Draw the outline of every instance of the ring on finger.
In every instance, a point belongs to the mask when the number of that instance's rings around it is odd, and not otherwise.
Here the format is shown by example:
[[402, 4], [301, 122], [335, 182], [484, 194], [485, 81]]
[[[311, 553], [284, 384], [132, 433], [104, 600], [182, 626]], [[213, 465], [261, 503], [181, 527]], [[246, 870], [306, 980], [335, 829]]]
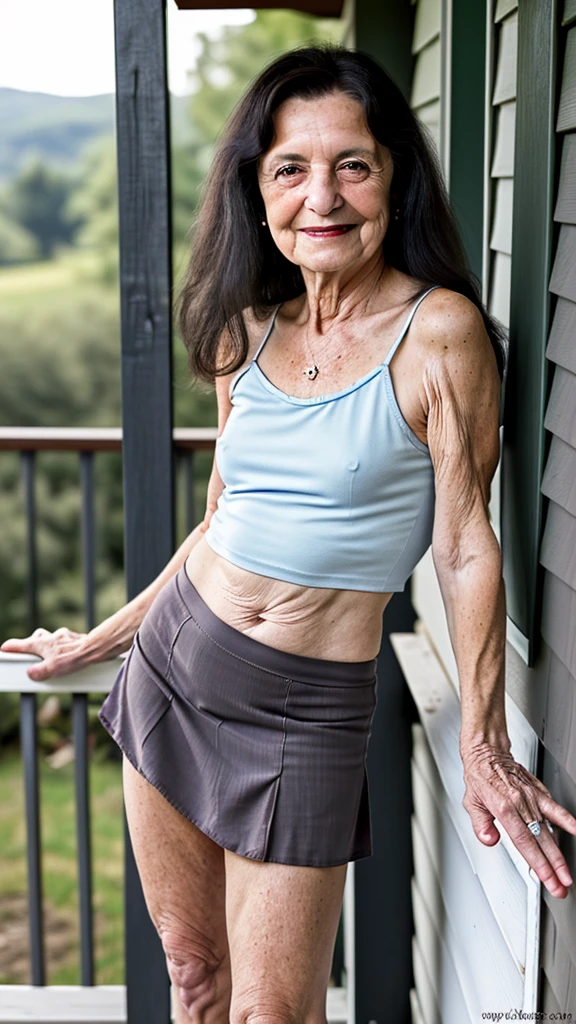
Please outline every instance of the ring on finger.
[[536, 838], [541, 834], [541, 825], [545, 823], [550, 833], [553, 834], [553, 827], [547, 819], [543, 819], [542, 821], [536, 821], [536, 820], [526, 823], [529, 829]]

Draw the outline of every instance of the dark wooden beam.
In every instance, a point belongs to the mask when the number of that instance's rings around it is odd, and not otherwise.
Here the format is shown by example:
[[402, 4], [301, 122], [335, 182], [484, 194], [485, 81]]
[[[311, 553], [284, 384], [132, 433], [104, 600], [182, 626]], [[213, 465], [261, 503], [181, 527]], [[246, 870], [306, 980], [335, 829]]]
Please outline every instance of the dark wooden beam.
[[413, 919], [411, 895], [411, 877], [413, 873], [411, 826], [412, 799], [411, 782], [412, 722], [418, 720], [417, 711], [389, 638], [390, 632], [411, 632], [416, 618], [408, 585], [405, 592], [394, 595], [384, 613], [384, 630], [377, 668], [378, 683], [377, 702], [369, 745], [367, 761], [372, 830], [373, 856], [357, 861], [354, 870], [355, 916], [354, 924], [355, 1002], [355, 1020], [360, 1024], [412, 1024], [409, 990], [413, 985], [412, 950]]
[[518, 10], [518, 53], [510, 321], [510, 352], [504, 418], [502, 465], [502, 550], [508, 614], [529, 642], [528, 664], [533, 665], [537, 654], [543, 569], [539, 565], [543, 498], [540, 489], [544, 466], [545, 432], [543, 427], [548, 371], [545, 353], [550, 323], [550, 280], [554, 228], [553, 209], [556, 140], [554, 130], [556, 94], [557, 34], [556, 0], [524, 0]]
[[449, 49], [451, 56], [449, 186], [451, 200], [471, 268], [481, 282], [482, 276], [484, 199], [484, 143], [485, 121], [486, 55], [486, 0], [452, 0], [451, 32], [452, 37]]
[[369, 53], [379, 61], [394, 80], [408, 101], [411, 91], [414, 60], [411, 51], [414, 14], [414, 9], [408, 0], [387, 0], [378, 4], [372, 0], [355, 0], [355, 39], [357, 48]]
[[[320, 17], [340, 17], [343, 9], [343, 0], [285, 0], [280, 4], [275, 0], [261, 0], [250, 5], [252, 9], [278, 9], [279, 5], [283, 9], [294, 10]], [[204, 10], [227, 9], [246, 9], [246, 0], [201, 0], [197, 2], [193, 0], [176, 0], [177, 7], [183, 10], [200, 9]]]
[[[145, 588], [170, 560], [175, 546], [172, 434], [171, 341], [171, 250], [169, 108], [168, 104], [165, 0], [114, 0], [116, 68], [116, 92], [121, 308], [123, 453], [125, 560], [128, 600]], [[128, 1024], [170, 1024], [170, 989], [164, 954], [144, 901], [128, 831], [125, 824], [125, 968]]]

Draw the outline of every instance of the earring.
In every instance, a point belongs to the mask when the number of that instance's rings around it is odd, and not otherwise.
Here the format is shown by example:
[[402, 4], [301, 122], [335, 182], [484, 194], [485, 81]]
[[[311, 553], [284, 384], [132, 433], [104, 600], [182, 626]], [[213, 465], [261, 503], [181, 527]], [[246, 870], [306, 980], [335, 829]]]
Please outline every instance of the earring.
[[266, 226], [267, 224], [266, 220], [262, 220], [261, 222], [262, 226]]
[[397, 207], [396, 212], [394, 218], [395, 220], [399, 220], [400, 207]]

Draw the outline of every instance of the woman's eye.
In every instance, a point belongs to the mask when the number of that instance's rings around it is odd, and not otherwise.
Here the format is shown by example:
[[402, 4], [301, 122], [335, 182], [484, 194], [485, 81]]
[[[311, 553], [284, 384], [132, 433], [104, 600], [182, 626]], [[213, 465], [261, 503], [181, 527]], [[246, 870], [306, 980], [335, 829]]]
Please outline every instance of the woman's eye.
[[300, 172], [302, 170], [296, 165], [289, 165], [280, 168], [276, 173], [276, 177], [291, 177]]
[[[338, 167], [338, 173], [357, 178], [362, 176], [366, 176], [369, 172], [368, 166], [360, 160], [349, 160]], [[277, 170], [275, 174], [275, 179], [282, 178], [286, 179], [293, 178], [303, 173], [303, 168], [298, 165], [285, 165]]]
[[352, 160], [353, 161], [348, 161], [344, 164], [340, 166], [339, 170], [344, 171], [349, 171], [353, 173], [364, 172], [368, 172], [368, 167], [364, 163], [360, 161]]

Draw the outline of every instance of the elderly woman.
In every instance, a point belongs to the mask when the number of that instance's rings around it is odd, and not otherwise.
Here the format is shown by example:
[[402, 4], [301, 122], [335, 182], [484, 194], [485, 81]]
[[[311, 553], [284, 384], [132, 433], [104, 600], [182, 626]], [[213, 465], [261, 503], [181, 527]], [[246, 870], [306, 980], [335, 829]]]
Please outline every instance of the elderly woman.
[[189, 271], [179, 299], [180, 321], [194, 377], [215, 383], [218, 401], [218, 435], [205, 517], [146, 591], [87, 635], [41, 631], [11, 646], [46, 658], [28, 674], [42, 679], [130, 649], [99, 717], [124, 752], [124, 790], [129, 829], [149, 911], [161, 938], [177, 1000], [179, 1024], [324, 1024], [326, 993], [348, 862], [372, 854], [366, 756], [376, 698], [376, 656], [381, 643], [383, 611], [431, 543], [460, 678], [462, 713], [460, 744], [466, 786], [465, 805], [480, 843], [497, 844], [496, 817], [552, 895], [563, 898], [572, 880], [550, 822], [576, 834], [576, 821], [511, 754], [504, 709], [505, 600], [500, 550], [488, 518], [490, 484], [498, 462], [503, 329], [485, 312], [464, 257], [440, 173], [425, 131], [388, 75], [367, 55], [331, 46], [290, 52], [266, 68], [241, 99], [222, 136], [199, 217]]

